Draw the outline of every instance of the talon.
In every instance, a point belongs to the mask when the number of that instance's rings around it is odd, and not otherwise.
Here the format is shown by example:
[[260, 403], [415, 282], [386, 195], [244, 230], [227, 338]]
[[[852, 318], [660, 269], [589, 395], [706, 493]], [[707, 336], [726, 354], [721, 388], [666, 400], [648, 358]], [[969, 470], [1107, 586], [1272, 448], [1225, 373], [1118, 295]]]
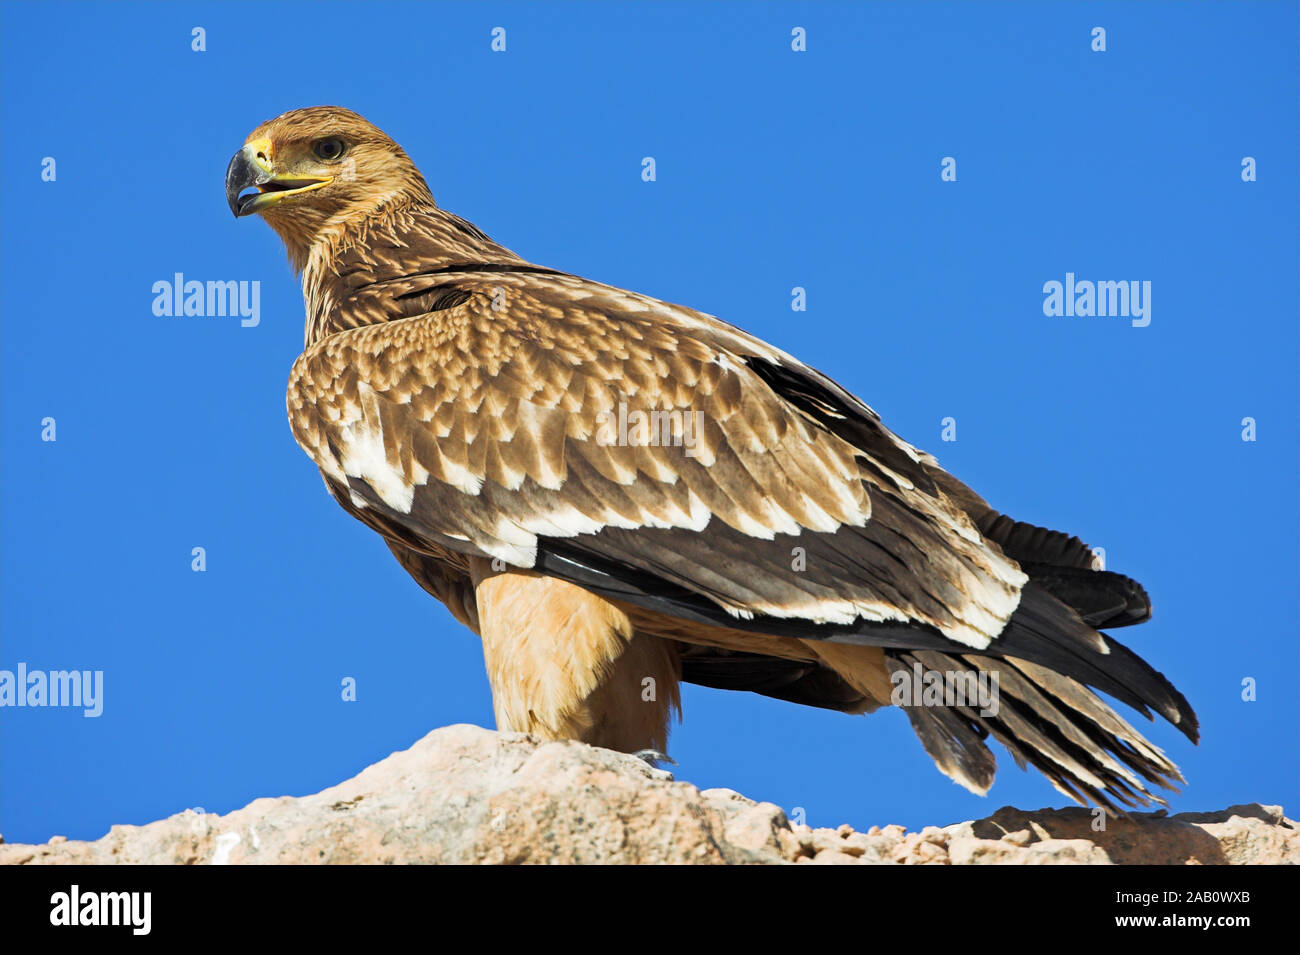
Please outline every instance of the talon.
[[663, 763], [677, 765], [676, 761], [666, 754], [653, 749], [642, 749], [631, 754], [645, 762], [653, 768], [659, 768], [658, 764]]

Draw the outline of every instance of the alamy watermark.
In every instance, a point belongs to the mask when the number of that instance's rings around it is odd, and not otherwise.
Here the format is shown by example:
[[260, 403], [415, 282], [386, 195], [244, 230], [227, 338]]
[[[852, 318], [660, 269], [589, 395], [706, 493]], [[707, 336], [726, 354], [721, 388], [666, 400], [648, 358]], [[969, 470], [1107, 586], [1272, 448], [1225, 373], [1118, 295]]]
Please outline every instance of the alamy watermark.
[[1132, 327], [1147, 327], [1151, 320], [1152, 282], [1134, 280], [1104, 281], [1076, 280], [1074, 272], [1067, 272], [1064, 283], [1054, 280], [1044, 283], [1042, 290], [1045, 296], [1042, 308], [1044, 315], [1051, 317], [1130, 317]]
[[702, 426], [702, 412], [673, 409], [645, 411], [636, 410], [629, 412], [626, 402], [621, 401], [616, 415], [612, 412], [602, 412], [596, 416], [596, 441], [599, 446], [646, 447], [683, 447], [688, 458], [697, 456], [698, 437]]
[[67, 892], [54, 892], [50, 898], [51, 909], [49, 919], [52, 926], [118, 926], [131, 928], [133, 935], [150, 935], [152, 894], [148, 891], [82, 891], [78, 884], [72, 884]]
[[172, 280], [159, 280], [151, 286], [155, 297], [152, 305], [153, 315], [160, 317], [214, 317], [239, 316], [241, 327], [256, 327], [260, 322], [260, 281], [185, 280], [183, 273], [175, 273]]
[[53, 671], [29, 670], [24, 662], [19, 662], [16, 670], [0, 669], [0, 707], [81, 707], [86, 718], [96, 718], [102, 714], [104, 699], [104, 675], [102, 670], [59, 670]]
[[997, 671], [975, 670], [942, 671], [925, 669], [918, 663], [914, 663], [910, 671], [901, 669], [894, 671], [890, 676], [892, 685], [891, 704], [901, 707], [960, 707], [977, 706], [981, 717], [996, 717], [999, 711], [999, 675]]

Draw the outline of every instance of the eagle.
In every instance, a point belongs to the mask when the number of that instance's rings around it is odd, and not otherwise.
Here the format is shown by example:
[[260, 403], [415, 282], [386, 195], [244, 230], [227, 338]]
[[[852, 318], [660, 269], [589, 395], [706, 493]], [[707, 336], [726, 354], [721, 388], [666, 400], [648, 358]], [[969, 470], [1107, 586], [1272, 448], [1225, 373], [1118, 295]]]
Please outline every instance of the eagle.
[[1093, 691], [1100, 691], [1151, 719], [1154, 711], [1195, 742], [1198, 720], [1182, 693], [1143, 659], [1103, 631], [1144, 622], [1152, 603], [1137, 581], [1097, 566], [1092, 550], [1077, 537], [1009, 518], [885, 426], [874, 410], [827, 376], [763, 341], [708, 314], [529, 262], [437, 204], [419, 169], [396, 142], [354, 111], [321, 105], [289, 111], [256, 127], [228, 164], [224, 189], [234, 216], [260, 215], [281, 238], [304, 290], [306, 342], [291, 370], [286, 402], [292, 432], [341, 508], [379, 534], [403, 569], [481, 639], [497, 728], [661, 758], [685, 682], [854, 714], [900, 705], [937, 769], [974, 793], [987, 794], [997, 768], [989, 737], [1071, 799], [1115, 813], [1149, 804], [1184, 781], [1176, 766]]

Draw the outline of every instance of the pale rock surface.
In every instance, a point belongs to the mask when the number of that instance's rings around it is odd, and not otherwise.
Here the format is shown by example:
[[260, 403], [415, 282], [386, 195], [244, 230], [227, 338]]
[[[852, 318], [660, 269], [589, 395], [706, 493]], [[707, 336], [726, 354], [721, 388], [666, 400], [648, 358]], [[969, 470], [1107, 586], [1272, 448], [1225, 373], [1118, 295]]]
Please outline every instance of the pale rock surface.
[[143, 826], [118, 825], [96, 842], [69, 841], [57, 835], [44, 845], [0, 845], [0, 864], [118, 863], [185, 864], [411, 863], [948, 864], [1300, 863], [1300, 830], [1275, 807], [1245, 805], [1214, 813], [1144, 814], [1107, 822], [1105, 831], [1092, 831], [1094, 815], [1086, 809], [1023, 811], [1006, 807], [986, 819], [908, 833], [901, 826], [825, 829], [790, 824], [781, 808], [722, 789], [700, 790], [627, 755], [572, 742], [540, 743], [526, 736], [460, 725], [439, 729], [337, 786], [306, 797], [263, 798], [224, 816], [186, 812]]

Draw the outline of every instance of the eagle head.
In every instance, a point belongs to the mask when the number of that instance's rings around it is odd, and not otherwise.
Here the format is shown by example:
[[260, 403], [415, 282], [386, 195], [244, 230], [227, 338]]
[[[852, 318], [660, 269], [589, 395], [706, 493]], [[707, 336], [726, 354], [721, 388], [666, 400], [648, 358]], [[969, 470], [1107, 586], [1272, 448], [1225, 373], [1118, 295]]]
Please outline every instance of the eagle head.
[[226, 175], [226, 199], [235, 217], [260, 214], [283, 239], [294, 263], [300, 270], [314, 245], [323, 238], [361, 224], [386, 207], [421, 201], [433, 203], [429, 187], [412, 161], [392, 139], [357, 113], [331, 105], [292, 110], [258, 125], [230, 161]]

